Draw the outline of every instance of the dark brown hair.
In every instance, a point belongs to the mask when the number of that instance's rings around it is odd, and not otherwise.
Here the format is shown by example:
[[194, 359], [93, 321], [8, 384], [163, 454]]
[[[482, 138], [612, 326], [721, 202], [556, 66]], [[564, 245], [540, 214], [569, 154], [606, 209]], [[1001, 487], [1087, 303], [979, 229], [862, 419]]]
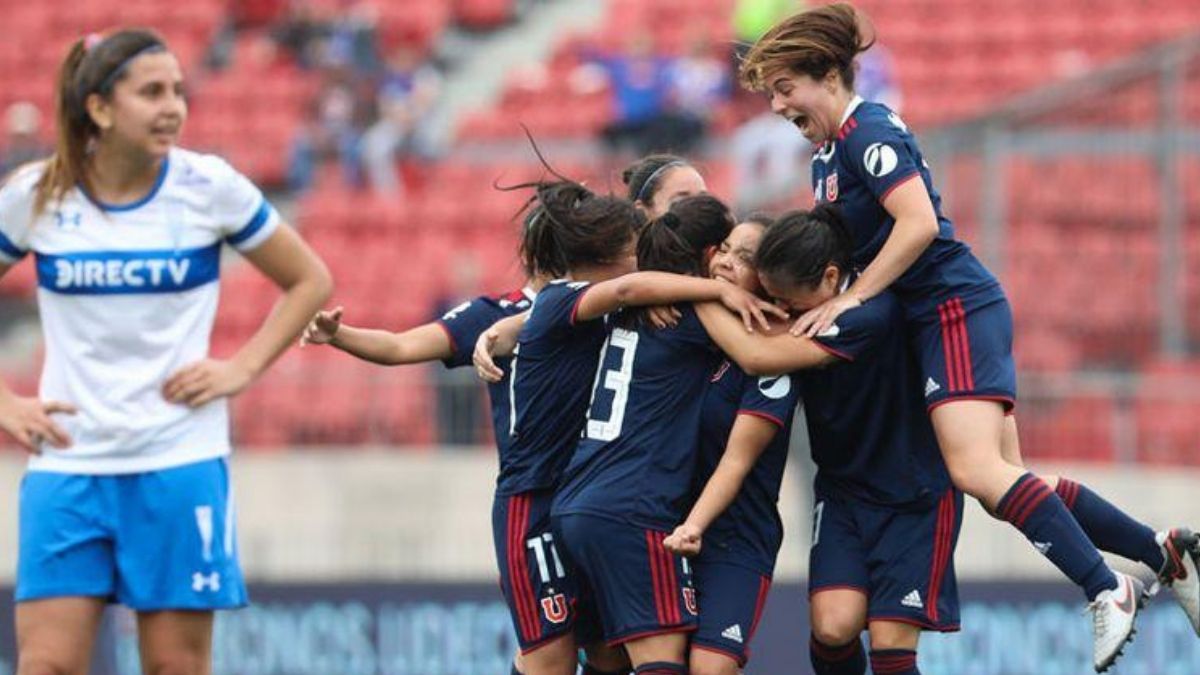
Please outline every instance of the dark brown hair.
[[535, 192], [525, 218], [520, 253], [527, 274], [562, 277], [572, 270], [582, 266], [607, 264], [615, 261], [625, 249], [645, 220], [641, 214], [629, 201], [610, 195], [596, 195], [579, 183], [568, 179], [524, 184], [505, 189], [533, 188]]
[[111, 95], [114, 85], [125, 77], [127, 66], [138, 55], [154, 51], [167, 51], [167, 45], [158, 34], [148, 29], [123, 29], [105, 37], [93, 36], [78, 39], [70, 47], [59, 69], [55, 98], [55, 112], [57, 131], [56, 147], [35, 187], [34, 215], [40, 214], [51, 200], [61, 200], [69, 190], [86, 181], [85, 164], [89, 144], [100, 132], [86, 108], [88, 97], [94, 93], [108, 99]]
[[855, 76], [855, 57], [874, 45], [874, 36], [867, 37], [869, 26], [866, 18], [848, 3], [840, 2], [801, 12], [785, 19], [773, 27], [756, 42], [744, 58], [739, 69], [739, 80], [746, 89], [758, 91], [765, 90], [770, 84], [764, 81], [768, 73], [782, 67], [821, 81], [831, 71], [838, 72], [845, 86], [853, 91]]
[[630, 202], [650, 203], [660, 188], [666, 174], [675, 167], [689, 167], [693, 165], [682, 157], [671, 154], [652, 154], [639, 159], [625, 169], [621, 176], [623, 184], [627, 187], [627, 197]]
[[792, 211], [781, 216], [764, 234], [755, 256], [754, 267], [762, 275], [794, 287], [811, 288], [819, 283], [828, 265], [835, 265], [844, 276], [852, 269], [853, 241], [841, 213], [832, 204], [821, 204], [808, 211]]

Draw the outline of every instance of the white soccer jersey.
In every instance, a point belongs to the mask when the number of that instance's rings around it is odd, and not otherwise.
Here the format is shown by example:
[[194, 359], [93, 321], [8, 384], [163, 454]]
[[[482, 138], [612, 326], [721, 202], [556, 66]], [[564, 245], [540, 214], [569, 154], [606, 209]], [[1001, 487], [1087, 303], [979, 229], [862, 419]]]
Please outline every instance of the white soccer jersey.
[[32, 252], [37, 267], [38, 301], [46, 344], [46, 357], [40, 385], [41, 398], [69, 402], [80, 412], [55, 418], [74, 438], [71, 448], [60, 451], [44, 443], [42, 455], [32, 457], [29, 469], [89, 474], [131, 473], [156, 470], [226, 455], [230, 452], [227, 402], [222, 398], [195, 409], [167, 402], [160, 391], [165, 381], [181, 367], [206, 357], [218, 300], [219, 257], [224, 241], [245, 252], [265, 241], [279, 224], [279, 217], [258, 188], [219, 157], [173, 149], [149, 195], [135, 203], [116, 205], [101, 204], [76, 188], [59, 204], [52, 201], [38, 218], [33, 218], [34, 187], [43, 165], [34, 165], [14, 175], [0, 191], [0, 261], [11, 264]]

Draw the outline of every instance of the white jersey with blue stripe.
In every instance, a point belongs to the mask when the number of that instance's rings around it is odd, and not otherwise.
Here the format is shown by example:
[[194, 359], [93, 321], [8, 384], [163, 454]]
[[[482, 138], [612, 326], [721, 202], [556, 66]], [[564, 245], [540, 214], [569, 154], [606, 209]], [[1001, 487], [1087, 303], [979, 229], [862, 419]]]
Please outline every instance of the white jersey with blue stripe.
[[165, 401], [161, 390], [165, 381], [180, 368], [206, 357], [217, 307], [220, 250], [224, 242], [243, 252], [254, 248], [266, 240], [279, 224], [279, 217], [258, 188], [219, 157], [174, 148], [164, 162], [156, 183], [146, 198], [125, 205], [108, 205], [91, 198], [80, 188], [70, 191], [61, 202], [51, 201], [38, 217], [33, 217], [34, 187], [45, 166], [37, 163], [15, 173], [0, 190], [0, 262], [13, 265], [31, 252], [36, 262], [39, 307], [47, 346], [39, 394], [42, 399], [69, 402], [79, 413], [55, 418], [73, 438], [72, 447], [60, 451], [47, 445], [30, 462], [30, 470], [91, 474], [135, 473], [172, 467], [226, 455], [230, 452], [227, 401], [221, 398], [195, 409]]

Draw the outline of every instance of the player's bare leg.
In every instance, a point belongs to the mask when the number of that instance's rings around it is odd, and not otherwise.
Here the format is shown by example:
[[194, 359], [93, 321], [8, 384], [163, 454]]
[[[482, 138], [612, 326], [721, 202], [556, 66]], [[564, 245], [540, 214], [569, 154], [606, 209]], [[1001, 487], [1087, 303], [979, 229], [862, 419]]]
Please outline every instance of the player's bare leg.
[[15, 614], [17, 649], [17, 675], [87, 675], [96, 634], [99, 628], [105, 604], [104, 599], [81, 597], [66, 597], [21, 602], [17, 604]]
[[860, 635], [867, 626], [868, 598], [862, 591], [843, 588], [832, 588], [825, 590], [819, 590], [810, 596], [810, 623], [812, 630], [810, 645], [810, 658], [815, 672], [842, 675], [861, 675], [866, 672], [866, 656], [863, 652]]
[[624, 648], [608, 646], [602, 643], [596, 643], [584, 647], [587, 663], [583, 675], [626, 675], [631, 669], [630, 659]]
[[916, 653], [921, 631], [919, 627], [910, 624], [892, 621], [872, 621], [869, 625], [872, 670], [878, 673], [886, 672], [900, 675], [919, 674], [916, 664]]
[[689, 675], [737, 675], [740, 671], [737, 661], [732, 656], [694, 647], [690, 650], [689, 659]]
[[518, 655], [517, 664], [519, 672], [523, 675], [575, 675], [578, 661], [576, 642], [571, 634], [563, 635], [537, 647], [531, 651]]
[[153, 612], [138, 612], [137, 619], [139, 643], [142, 668], [145, 675], [209, 675], [211, 671], [211, 657], [214, 613], [210, 611], [157, 611]]
[[688, 634], [682, 632], [657, 635], [638, 639], [629, 642], [624, 645], [635, 671], [650, 664], [656, 664], [673, 665], [678, 668], [685, 668], [688, 639]]

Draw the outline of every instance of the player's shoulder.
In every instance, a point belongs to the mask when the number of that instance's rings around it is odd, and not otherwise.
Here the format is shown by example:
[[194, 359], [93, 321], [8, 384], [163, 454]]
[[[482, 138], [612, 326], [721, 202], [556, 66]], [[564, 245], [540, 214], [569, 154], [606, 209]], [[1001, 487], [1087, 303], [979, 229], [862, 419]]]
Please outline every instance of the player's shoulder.
[[873, 332], [886, 332], [899, 323], [903, 321], [903, 303], [892, 290], [886, 290], [869, 299], [860, 306], [846, 311], [843, 315], [838, 318], [838, 322], [858, 330], [867, 330]]
[[7, 200], [29, 200], [31, 204], [35, 194], [36, 185], [44, 174], [49, 160], [38, 160], [27, 163], [15, 168], [0, 180], [0, 192]]
[[200, 152], [177, 147], [172, 149], [169, 157], [174, 185], [202, 189], [207, 186], [215, 186], [225, 182], [235, 175], [236, 171], [228, 161], [218, 155]]
[[507, 315], [518, 314], [527, 310], [531, 307], [536, 294], [527, 288], [521, 288], [497, 294], [482, 295], [464, 304], [480, 310], [485, 310]]
[[900, 141], [912, 135], [907, 125], [897, 113], [883, 104], [865, 101], [859, 104], [838, 132], [839, 140], [850, 149], [862, 149], [876, 142], [893, 140]]

